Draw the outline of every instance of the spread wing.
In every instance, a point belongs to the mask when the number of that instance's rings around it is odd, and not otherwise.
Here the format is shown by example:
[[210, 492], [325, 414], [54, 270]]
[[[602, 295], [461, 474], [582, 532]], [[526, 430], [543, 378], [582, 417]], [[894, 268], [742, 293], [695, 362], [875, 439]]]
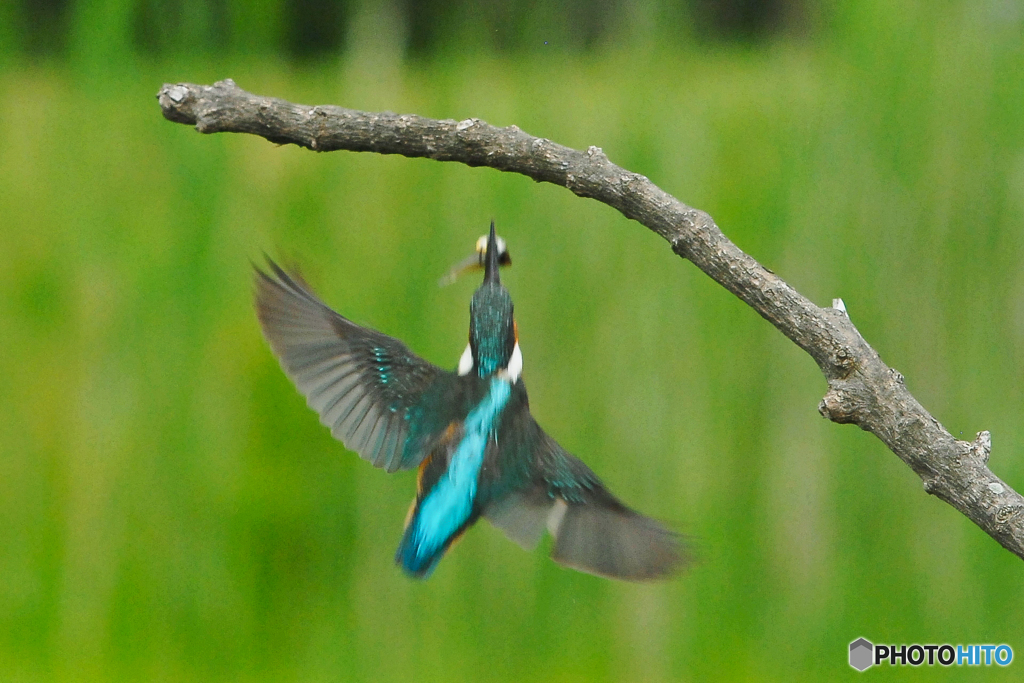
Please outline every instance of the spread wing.
[[575, 569], [605, 577], [639, 581], [661, 578], [680, 569], [692, 560], [683, 545], [681, 536], [671, 531], [658, 522], [627, 507], [608, 491], [590, 468], [567, 452], [540, 428], [530, 417], [534, 427], [532, 436], [527, 429], [523, 444], [504, 444], [509, 447], [527, 447], [533, 454], [532, 474], [529, 484], [498, 498], [484, 510], [484, 515], [512, 539], [528, 550], [535, 547], [546, 527], [555, 539], [551, 559]]
[[255, 281], [255, 307], [264, 335], [280, 362], [281, 366], [336, 438], [365, 459], [389, 472], [414, 467], [423, 459], [424, 450], [409, 437], [408, 413], [415, 408], [424, 391], [438, 379], [452, 374], [420, 358], [398, 340], [349, 321], [325, 305], [297, 275], [290, 275], [269, 259], [270, 275], [256, 268]]

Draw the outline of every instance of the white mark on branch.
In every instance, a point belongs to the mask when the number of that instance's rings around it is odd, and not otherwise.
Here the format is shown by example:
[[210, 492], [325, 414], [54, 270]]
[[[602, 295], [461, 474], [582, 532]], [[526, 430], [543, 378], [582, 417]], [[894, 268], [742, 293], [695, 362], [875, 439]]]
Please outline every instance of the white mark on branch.
[[179, 103], [183, 101], [187, 95], [188, 90], [181, 86], [173, 86], [167, 90], [167, 94], [170, 99], [176, 103]]

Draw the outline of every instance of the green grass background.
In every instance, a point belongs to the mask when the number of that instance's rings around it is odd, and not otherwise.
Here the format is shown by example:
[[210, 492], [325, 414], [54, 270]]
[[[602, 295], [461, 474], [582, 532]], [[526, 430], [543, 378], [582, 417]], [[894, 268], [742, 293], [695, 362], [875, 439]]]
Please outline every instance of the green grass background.
[[[810, 358], [647, 230], [600, 204], [512, 175], [431, 161], [344, 153], [316, 154], [239, 135], [205, 136], [162, 119], [154, 95], [163, 82], [234, 79], [247, 90], [297, 101], [461, 119], [472, 115], [579, 148], [600, 145], [612, 159], [711, 215], [737, 244], [820, 305], [842, 296], [855, 323], [926, 408], [958, 437], [992, 430], [994, 471], [1018, 489], [1024, 487], [1024, 435], [1020, 430], [1024, 312], [1024, 25], [1009, 3], [860, 3], [838, 4], [819, 36], [740, 48], [633, 40], [585, 53], [536, 50], [502, 58], [483, 51], [407, 61], [369, 51], [301, 69], [271, 58], [195, 55], [147, 61], [96, 48], [59, 61], [4, 58], [0, 79], [0, 676], [5, 681], [625, 681], [911, 679], [1014, 680], [1022, 667], [851, 670], [846, 663], [848, 642], [1009, 643], [1024, 658], [1024, 582], [1021, 563], [950, 507], [925, 494], [917, 477], [870, 434], [824, 421], [815, 410], [826, 385]], [[484, 522], [465, 537], [427, 583], [410, 581], [392, 563], [415, 475], [384, 476], [331, 440], [279, 369], [260, 336], [251, 305], [251, 262], [266, 253], [298, 263], [325, 299], [348, 317], [401, 338], [430, 361], [453, 367], [465, 343], [473, 278], [439, 290], [437, 278], [469, 250], [494, 217], [516, 263], [503, 277], [514, 298], [533, 413], [561, 443], [587, 461], [624, 500], [695, 537], [702, 561], [685, 577], [651, 586], [614, 583], [561, 569], [540, 552], [525, 553]]]

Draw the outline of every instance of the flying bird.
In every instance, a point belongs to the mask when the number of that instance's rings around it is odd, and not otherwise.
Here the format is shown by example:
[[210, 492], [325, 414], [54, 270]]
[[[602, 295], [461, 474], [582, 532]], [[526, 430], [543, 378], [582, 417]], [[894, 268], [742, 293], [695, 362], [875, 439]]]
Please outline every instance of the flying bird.
[[[297, 274], [287, 272], [268, 259], [269, 273], [255, 268], [255, 307], [264, 335], [284, 370], [336, 439], [387, 473], [418, 467], [418, 488], [394, 559], [410, 576], [428, 578], [453, 542], [483, 516], [526, 550], [534, 549], [547, 529], [553, 537], [552, 559], [566, 566], [603, 577], [639, 581], [667, 577], [690, 559], [679, 536], [658, 522], [627, 507], [608, 490], [589, 467], [561, 447], [530, 415], [512, 298], [499, 279], [499, 266], [511, 261], [491, 222], [490, 234], [478, 243], [474, 262], [484, 268], [483, 281], [472, 296], [468, 344], [454, 372], [424, 361], [398, 339], [356, 324], [329, 308]], [[462, 270], [475, 263], [469, 260], [456, 268]]]

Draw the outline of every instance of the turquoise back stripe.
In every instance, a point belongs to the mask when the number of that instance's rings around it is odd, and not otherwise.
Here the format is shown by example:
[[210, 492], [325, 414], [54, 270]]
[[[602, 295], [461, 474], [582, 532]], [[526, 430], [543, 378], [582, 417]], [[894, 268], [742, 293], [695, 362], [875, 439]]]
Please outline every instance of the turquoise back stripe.
[[487, 441], [511, 395], [511, 384], [506, 380], [495, 377], [491, 381], [488, 393], [481, 403], [468, 415], [464, 425], [464, 434], [451, 459], [447, 470], [420, 505], [412, 524], [411, 541], [402, 553], [402, 561], [406, 569], [415, 572], [423, 571], [424, 564], [429, 563], [428, 572], [440, 557], [438, 553], [455, 533], [468, 519], [476, 496], [478, 475], [483, 462]]

